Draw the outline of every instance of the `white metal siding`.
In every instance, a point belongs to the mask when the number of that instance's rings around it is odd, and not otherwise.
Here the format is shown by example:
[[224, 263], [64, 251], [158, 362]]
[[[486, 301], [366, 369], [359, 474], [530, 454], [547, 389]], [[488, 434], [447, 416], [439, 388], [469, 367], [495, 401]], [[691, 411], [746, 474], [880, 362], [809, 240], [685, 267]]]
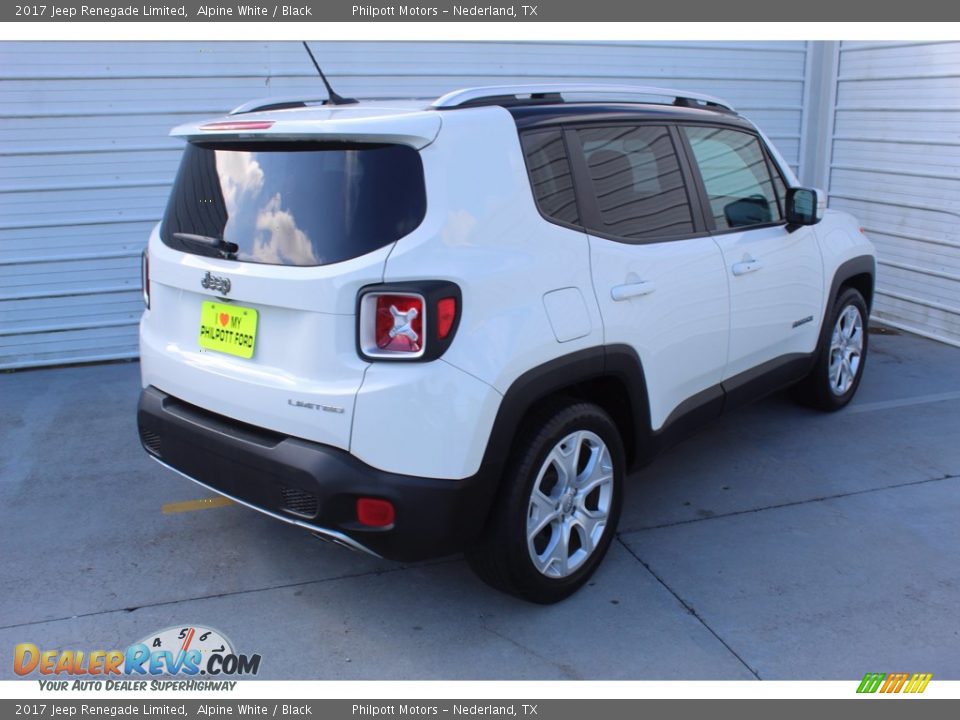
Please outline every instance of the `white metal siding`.
[[[199, 42], [0, 42], [0, 369], [136, 356], [136, 325], [140, 312], [138, 258], [152, 224], [159, 220], [180, 153], [180, 143], [166, 137], [170, 127], [194, 118], [216, 115], [257, 96], [301, 94], [322, 98], [323, 88], [299, 43]], [[801, 43], [461, 43], [342, 42], [311, 45], [339, 93], [361, 97], [436, 96], [460, 86], [536, 80], [625, 81], [672, 86], [720, 95], [761, 125], [796, 169], [799, 154], [806, 46]]]
[[960, 149], [960, 43], [844, 43], [840, 47], [829, 193], [831, 205], [854, 212], [878, 247], [878, 285], [875, 316], [891, 325], [960, 346]]

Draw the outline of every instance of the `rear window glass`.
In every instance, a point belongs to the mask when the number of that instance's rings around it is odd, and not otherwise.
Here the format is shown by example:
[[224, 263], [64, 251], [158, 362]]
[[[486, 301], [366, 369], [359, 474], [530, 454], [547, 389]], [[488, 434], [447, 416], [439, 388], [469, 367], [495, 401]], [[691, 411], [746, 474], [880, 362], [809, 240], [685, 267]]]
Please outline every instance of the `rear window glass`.
[[[281, 143], [187, 144], [162, 223], [161, 238], [169, 247], [196, 254], [218, 256], [227, 251], [231, 259], [262, 264], [313, 266], [335, 263], [363, 255], [391, 243], [413, 231], [425, 217], [426, 201], [422, 164], [418, 152], [411, 147], [392, 144], [344, 144], [291, 142]], [[176, 237], [179, 233], [222, 241], [221, 249]]]

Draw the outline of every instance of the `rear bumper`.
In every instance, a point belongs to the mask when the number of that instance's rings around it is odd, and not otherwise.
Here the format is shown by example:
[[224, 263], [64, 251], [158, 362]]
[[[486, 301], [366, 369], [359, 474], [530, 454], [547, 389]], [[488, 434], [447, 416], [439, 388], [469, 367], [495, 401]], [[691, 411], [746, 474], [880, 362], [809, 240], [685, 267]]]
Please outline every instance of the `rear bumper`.
[[[463, 480], [428, 479], [385, 472], [366, 465], [343, 450], [257, 428], [204, 410], [181, 401], [151, 386], [142, 391], [138, 409], [138, 429], [144, 449], [162, 464], [212, 490], [283, 521], [309, 529], [335, 542], [393, 560], [411, 561], [446, 555], [459, 551], [480, 533], [496, 486], [481, 473]], [[386, 499], [394, 504], [397, 519], [390, 527], [372, 529], [357, 523], [356, 501], [360, 496]]]

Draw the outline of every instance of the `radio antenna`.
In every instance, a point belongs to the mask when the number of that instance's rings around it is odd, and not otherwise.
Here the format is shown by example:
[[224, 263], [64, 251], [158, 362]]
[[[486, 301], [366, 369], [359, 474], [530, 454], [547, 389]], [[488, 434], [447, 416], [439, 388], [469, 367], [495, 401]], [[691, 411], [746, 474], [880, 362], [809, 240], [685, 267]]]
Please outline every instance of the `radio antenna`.
[[306, 41], [301, 41], [318, 73], [328, 92], [328, 103], [334, 105], [356, 104], [358, 100], [351, 98], [345, 98], [341, 96], [334, 90], [324, 74], [320, 66]]

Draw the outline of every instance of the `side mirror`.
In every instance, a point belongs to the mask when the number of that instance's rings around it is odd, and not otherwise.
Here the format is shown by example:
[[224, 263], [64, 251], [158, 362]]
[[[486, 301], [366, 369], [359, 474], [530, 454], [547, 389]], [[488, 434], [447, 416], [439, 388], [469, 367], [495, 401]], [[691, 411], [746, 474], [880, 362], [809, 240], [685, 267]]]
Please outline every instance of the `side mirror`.
[[826, 197], [824, 192], [818, 189], [796, 187], [787, 189], [786, 200], [786, 218], [789, 230], [794, 230], [801, 226], [816, 224], [822, 220], [826, 207]]

